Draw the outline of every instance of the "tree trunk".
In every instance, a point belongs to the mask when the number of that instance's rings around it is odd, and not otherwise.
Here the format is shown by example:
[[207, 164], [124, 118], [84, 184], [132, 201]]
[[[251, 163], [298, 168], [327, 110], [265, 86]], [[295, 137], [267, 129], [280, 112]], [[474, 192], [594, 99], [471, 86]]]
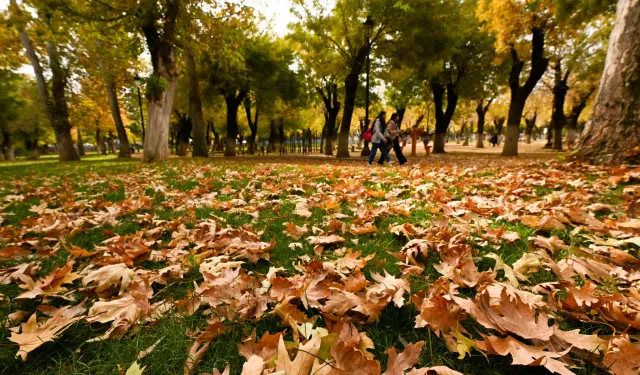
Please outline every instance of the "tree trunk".
[[479, 100], [476, 108], [476, 112], [478, 116], [476, 148], [484, 148], [484, 128], [486, 119], [486, 115], [493, 100], [494, 99], [489, 99], [485, 107], [484, 104], [484, 99]]
[[276, 124], [274, 119], [272, 119], [270, 123], [269, 143], [267, 147], [267, 152], [275, 152], [276, 150], [277, 134], [276, 128]]
[[640, 0], [618, 0], [615, 24], [610, 39], [605, 66], [594, 108], [590, 121], [587, 125], [580, 145], [582, 156], [587, 160], [597, 164], [618, 164], [623, 163], [640, 164], [640, 37]]
[[257, 132], [258, 130], [259, 110], [256, 106], [255, 120], [251, 114], [251, 101], [247, 96], [244, 101], [244, 105], [248, 123], [251, 133], [247, 140], [249, 149], [248, 151], [249, 155], [254, 155], [255, 153]]
[[66, 74], [60, 62], [56, 45], [51, 41], [47, 42], [46, 48], [51, 72], [51, 96], [50, 96], [40, 62], [32, 43], [28, 35], [23, 29], [19, 31], [19, 36], [26, 51], [26, 54], [34, 70], [41, 100], [43, 101], [44, 107], [55, 134], [58, 147], [59, 161], [70, 161], [79, 160], [79, 157], [71, 140], [71, 126], [68, 115], [68, 110], [65, 93], [66, 85]]
[[[122, 120], [117, 94], [116, 86], [111, 74], [107, 69], [102, 57], [98, 54], [99, 64], [103, 74], [111, 113], [113, 118], [120, 143], [120, 147], [118, 157], [121, 158], [131, 158], [131, 149], [124, 124]], [[101, 44], [99, 41], [97, 45], [101, 49]]]
[[[153, 85], [152, 90], [148, 90], [147, 96], [148, 104], [147, 128], [145, 133], [143, 159], [147, 163], [167, 160], [169, 156], [169, 124], [178, 81], [178, 68], [175, 60], [174, 43], [176, 28], [176, 22], [180, 9], [180, 0], [168, 0], [164, 6], [165, 14], [159, 15], [152, 12], [144, 12], [141, 28], [146, 40], [151, 57], [153, 72], [152, 78], [156, 81]], [[158, 20], [161, 16], [164, 20], [162, 33], [158, 29]]]
[[327, 84], [326, 88], [321, 87], [317, 87], [316, 90], [321, 96], [325, 109], [324, 113], [325, 119], [325, 123], [322, 136], [324, 141], [324, 146], [321, 139], [321, 150], [324, 150], [325, 155], [329, 156], [333, 156], [333, 134], [335, 133], [336, 129], [337, 118], [341, 107], [341, 104], [338, 99], [338, 88], [337, 84]]
[[168, 82], [168, 88], [157, 98], [149, 98], [148, 101], [147, 127], [145, 135], [143, 155], [143, 161], [149, 163], [153, 162], [164, 161], [169, 158], [169, 147], [168, 143], [169, 129], [169, 125], [177, 84], [177, 78], [172, 76]]
[[[433, 153], [445, 153], [446, 134], [457, 105], [458, 98], [456, 85], [450, 82], [446, 84], [446, 88], [438, 81], [432, 81], [431, 84], [436, 115], [436, 125], [433, 149]], [[445, 92], [447, 96], [447, 105], [446, 110], [443, 110], [443, 104]]]
[[12, 135], [7, 128], [2, 128], [1, 131], [3, 137], [3, 141], [1, 146], [2, 150], [2, 156], [4, 161], [14, 161], [15, 159], [14, 145]]
[[564, 111], [564, 107], [567, 93], [569, 89], [567, 82], [569, 73], [563, 76], [561, 63], [560, 60], [554, 65], [554, 71], [555, 75], [553, 91], [553, 106], [552, 121], [554, 125], [553, 140], [553, 149], [561, 151], [563, 148], [562, 143], [562, 134], [566, 121], [566, 116]]
[[108, 136], [108, 141], [110, 152], [111, 154], [115, 154], [116, 152], [114, 137], [111, 131], [109, 131]]
[[246, 94], [246, 92], [240, 89], [240, 92], [236, 94], [236, 92], [228, 93], [225, 95], [225, 99], [227, 111], [227, 123], [226, 146], [224, 152], [224, 157], [235, 157], [236, 153], [235, 148], [238, 135], [238, 109]]
[[397, 124], [398, 130], [401, 130], [401, 126], [405, 117], [406, 109], [407, 108], [403, 107], [401, 108], [397, 108], [396, 111], [397, 115], [398, 113], [398, 117]]
[[205, 135], [205, 127], [202, 108], [202, 103], [200, 95], [197, 71], [197, 65], [191, 52], [185, 49], [185, 58], [188, 84], [189, 98], [189, 113], [192, 124], [192, 134], [193, 144], [192, 157], [208, 157], [207, 143]]
[[531, 65], [529, 75], [524, 85], [520, 85], [520, 76], [526, 62], [519, 59], [515, 46], [511, 46], [512, 66], [509, 78], [509, 83], [511, 92], [511, 96], [505, 141], [502, 156], [518, 156], [519, 130], [523, 112], [527, 99], [546, 70], [548, 66], [549, 60], [544, 55], [545, 31], [539, 28], [533, 28], [531, 44], [532, 48]]
[[78, 152], [80, 156], [85, 156], [86, 154], [83, 142], [81, 130], [80, 126], [78, 126], [76, 127], [77, 135], [77, 142]]
[[65, 131], [59, 132], [55, 131], [56, 140], [56, 144], [59, 155], [60, 161], [66, 161], [79, 160], [78, 155], [74, 146], [70, 131]]
[[350, 127], [354, 110], [359, 78], [361, 72], [365, 61], [368, 49], [366, 44], [359, 49], [349, 73], [345, 79], [345, 96], [344, 109], [342, 118], [338, 143], [338, 148], [337, 157], [342, 158], [350, 158], [349, 145]]

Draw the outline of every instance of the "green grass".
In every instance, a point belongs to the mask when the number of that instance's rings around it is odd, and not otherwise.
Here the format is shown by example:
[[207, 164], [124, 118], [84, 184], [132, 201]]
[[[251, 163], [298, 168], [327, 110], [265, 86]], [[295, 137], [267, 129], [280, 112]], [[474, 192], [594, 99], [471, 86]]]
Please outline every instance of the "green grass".
[[[44, 200], [50, 203], [50, 207], [65, 210], [65, 202], [82, 199], [117, 204], [142, 192], [151, 200], [153, 208], [119, 216], [116, 225], [88, 226], [66, 240], [70, 244], [92, 251], [114, 233], [121, 236], [133, 235], [150, 227], [139, 222], [136, 214], [147, 213], [159, 220], [184, 219], [187, 228], [194, 228], [196, 221], [216, 217], [221, 226], [239, 227], [247, 225], [260, 232], [262, 241], [276, 241], [268, 261], [242, 265], [245, 270], [264, 274], [272, 267], [283, 267], [285, 276], [296, 274], [294, 266], [300, 256], [315, 257], [312, 246], [304, 238], [294, 241], [283, 233], [285, 222], [326, 229], [328, 211], [315, 207], [309, 219], [294, 214], [296, 195], [312, 199], [318, 192], [318, 184], [334, 186], [343, 182], [339, 167], [323, 175], [319, 166], [310, 167], [290, 165], [275, 166], [270, 174], [253, 175], [254, 165], [234, 162], [184, 159], [148, 166], [135, 162], [100, 156], [87, 158], [81, 162], [62, 164], [50, 158], [0, 165], [0, 199], [12, 194], [25, 196], [24, 200], [6, 206], [3, 226], [21, 228], [21, 221], [38, 215], [28, 210]], [[47, 343], [30, 354], [27, 363], [15, 358], [16, 346], [7, 339], [11, 333], [6, 329], [0, 329], [0, 373], [49, 375], [60, 374], [118, 374], [118, 365], [126, 370], [136, 359], [139, 352], [160, 341], [155, 350], [139, 362], [146, 367], [145, 374], [181, 374], [193, 339], [186, 334], [206, 327], [208, 318], [199, 313], [188, 317], [171, 313], [161, 319], [128, 332], [122, 338], [85, 342], [104, 333], [107, 325], [78, 322], [53, 342]], [[508, 357], [490, 356], [488, 360], [475, 350], [470, 358], [460, 360], [447, 349], [444, 340], [425, 328], [415, 328], [416, 309], [405, 295], [407, 302], [401, 309], [390, 305], [384, 309], [378, 323], [357, 326], [359, 330], [367, 333], [375, 345], [374, 356], [385, 370], [387, 362], [386, 348], [394, 347], [401, 351], [405, 344], [425, 340], [425, 347], [418, 362], [422, 366], [446, 365], [466, 374], [548, 374], [544, 368], [512, 366]], [[429, 229], [435, 216], [429, 210], [436, 202], [417, 198], [410, 217], [383, 215], [375, 219], [376, 233], [357, 236], [345, 232], [346, 247], [374, 257], [364, 269], [365, 276], [386, 271], [399, 277], [401, 273], [396, 255], [408, 240], [388, 232], [389, 225], [406, 222]], [[288, 329], [276, 315], [268, 314], [256, 321], [226, 322], [226, 333], [214, 341], [202, 360], [200, 372], [209, 372], [230, 362], [232, 374], [240, 374], [245, 359], [239, 355], [237, 345], [255, 329], [259, 338], [266, 332], [274, 333]], [[474, 250], [478, 268], [484, 270], [495, 267], [495, 261], [482, 256], [492, 252], [497, 253], [510, 266], [530, 250], [528, 238], [539, 234], [536, 230], [520, 224], [494, 221], [492, 227], [520, 233], [520, 240], [510, 244], [501, 243], [498, 251], [492, 244], [484, 245], [481, 240], [466, 239]], [[188, 194], [193, 200], [209, 193], [218, 193], [211, 201], [226, 202], [246, 196], [252, 200], [252, 182], [258, 191], [274, 186], [260, 202], [273, 202], [258, 211], [257, 218], [245, 213], [232, 213], [203, 206], [196, 208], [194, 218], [184, 202], [171, 208], [173, 195]], [[166, 286], [154, 284], [154, 301], [182, 299], [203, 279], [195, 264], [181, 279]], [[366, 187], [387, 192], [404, 185], [407, 177], [394, 170], [377, 169], [359, 181]], [[23, 291], [14, 284], [0, 286], [4, 299], [0, 304], [0, 323], [6, 323], [9, 314], [18, 309], [33, 312], [42, 300], [19, 302], [13, 299]], [[409, 277], [412, 293], [426, 290], [440, 275], [433, 266], [441, 261], [433, 250], [425, 260], [424, 275]], [[451, 200], [463, 200], [473, 188], [489, 194], [493, 188], [491, 184], [473, 186], [454, 184], [443, 179], [431, 182]], [[46, 276], [54, 267], [66, 264], [69, 254], [62, 246], [54, 256], [42, 259], [36, 278]], [[557, 281], [556, 274], [541, 269], [522, 284], [528, 287], [544, 282]], [[593, 332], [604, 327], [600, 324], [588, 325], [567, 320], [558, 320], [563, 328]], [[480, 169], [470, 178], [479, 183], [486, 179], [499, 179], [501, 171], [494, 168]], [[342, 201], [337, 210], [346, 215], [354, 215], [360, 204], [336, 194]], [[571, 246], [585, 246], [585, 241], [565, 231], [553, 232]], [[616, 205], [622, 200], [622, 186], [603, 194], [602, 200]], [[166, 267], [169, 263], [144, 260], [136, 266], [152, 271]], [[461, 323], [476, 339], [483, 328], [470, 319]], [[545, 186], [530, 189], [539, 199], [554, 192], [558, 188]], [[321, 261], [334, 260], [336, 247], [326, 247]], [[591, 365], [574, 371], [580, 374], [594, 374], [602, 371]], [[461, 297], [474, 297], [474, 289], [460, 289]], [[167, 189], [163, 193], [147, 185], [151, 180]], [[165, 245], [171, 241], [171, 233], [165, 233], [159, 240]], [[303, 247], [294, 251], [289, 248], [291, 242], [301, 242]], [[18, 261], [0, 262], [0, 268], [16, 265]], [[368, 204], [375, 205], [383, 199], [367, 199]], [[598, 176], [589, 174], [588, 181], [596, 181]], [[501, 270], [497, 279], [507, 282]], [[604, 283], [604, 287], [614, 290], [617, 286]], [[410, 198], [410, 192], [405, 192], [399, 198]], [[63, 301], [51, 301], [52, 305], [60, 305]], [[73, 286], [81, 286], [79, 279]]]

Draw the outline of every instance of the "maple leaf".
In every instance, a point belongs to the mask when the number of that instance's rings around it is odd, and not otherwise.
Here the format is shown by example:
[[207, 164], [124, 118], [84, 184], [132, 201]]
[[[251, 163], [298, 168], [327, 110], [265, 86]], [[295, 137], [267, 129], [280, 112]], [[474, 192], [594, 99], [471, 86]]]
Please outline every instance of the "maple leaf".
[[318, 355], [321, 344], [321, 339], [319, 335], [315, 335], [305, 344], [294, 348], [295, 359], [292, 361], [290, 358], [282, 336], [281, 336], [279, 340], [276, 364], [276, 371], [284, 371], [285, 374], [290, 375], [309, 375], [313, 366], [315, 359]]
[[361, 235], [375, 233], [377, 232], [377, 228], [370, 222], [360, 226], [351, 225], [349, 232], [354, 235]]
[[398, 279], [391, 275], [385, 270], [385, 276], [375, 273], [370, 276], [379, 283], [368, 289], [366, 294], [367, 300], [374, 294], [383, 297], [389, 297], [397, 307], [402, 307], [404, 304], [404, 293], [410, 293], [410, 285], [408, 281], [403, 279]]
[[611, 337], [609, 350], [604, 354], [603, 364], [613, 375], [637, 375], [640, 371], [640, 346], [631, 342], [627, 336]]
[[286, 235], [290, 237], [295, 240], [299, 240], [304, 234], [306, 234], [309, 230], [306, 223], [301, 227], [289, 222], [286, 222], [282, 224], [287, 228], [282, 232]]
[[32, 285], [27, 284], [27, 285], [23, 287], [29, 290], [17, 296], [16, 299], [32, 299], [41, 296], [57, 296], [58, 294], [67, 290], [63, 285], [72, 283], [80, 276], [76, 273], [72, 272], [73, 260], [62, 267], [55, 266], [53, 270], [47, 276], [42, 279], [38, 280]]
[[6, 285], [22, 280], [26, 283], [33, 283], [31, 278], [40, 267], [40, 263], [24, 263], [4, 269], [0, 269], [0, 284]]
[[136, 360], [128, 369], [125, 374], [126, 375], [142, 375], [144, 370], [147, 367], [140, 367]]
[[406, 370], [412, 368], [418, 361], [421, 352], [424, 345], [424, 341], [421, 341], [415, 344], [407, 344], [404, 351], [398, 355], [394, 347], [388, 348], [386, 352], [389, 356], [387, 370], [381, 375], [404, 375]]
[[485, 327], [497, 330], [501, 332], [511, 332], [528, 339], [548, 340], [554, 332], [554, 328], [548, 325], [548, 318], [543, 314], [538, 314], [537, 310], [531, 303], [523, 298], [524, 293], [502, 284], [494, 284], [495, 289], [486, 288], [477, 294], [475, 303], [470, 300], [453, 296], [454, 301], [464, 310]]
[[25, 362], [27, 358], [27, 354], [47, 342], [52, 341], [67, 329], [74, 323], [83, 318], [83, 316], [76, 316], [84, 311], [84, 307], [79, 308], [77, 307], [66, 306], [57, 310], [54, 315], [43, 323], [38, 324], [36, 314], [37, 313], [33, 313], [27, 322], [22, 324], [20, 328], [12, 328], [12, 333], [8, 340], [19, 345], [20, 347], [17, 354]]
[[532, 253], [525, 253], [520, 259], [513, 264], [513, 271], [523, 275], [536, 272], [540, 269], [542, 265], [540, 259], [536, 254]]
[[420, 305], [415, 307], [419, 310], [419, 314], [416, 318], [416, 322], [415, 327], [418, 328], [428, 326], [433, 330], [436, 335], [440, 336], [441, 332], [447, 333], [458, 327], [461, 316], [461, 309], [450, 298], [434, 296], [434, 297], [427, 299], [425, 297]]
[[279, 341], [283, 334], [281, 331], [272, 335], [267, 332], [256, 342], [256, 331], [254, 330], [249, 338], [245, 339], [242, 344], [238, 344], [238, 349], [239, 353], [249, 360], [254, 356], [258, 356], [265, 361], [268, 361], [276, 355]]
[[512, 364], [516, 365], [535, 366], [543, 366], [553, 373], [564, 375], [576, 375], [567, 368], [567, 364], [557, 359], [561, 357], [567, 353], [561, 353], [546, 351], [543, 346], [535, 346], [525, 344], [509, 335], [505, 338], [501, 338], [496, 336], [484, 336], [485, 340], [477, 343], [482, 349], [484, 347], [489, 354], [496, 354], [504, 356], [511, 355], [512, 359]]
[[522, 274], [516, 271], [506, 264], [504, 262], [497, 254], [493, 253], [490, 253], [483, 256], [488, 258], [495, 259], [496, 264], [495, 265], [495, 270], [504, 270], [505, 276], [509, 281], [512, 286], [516, 288], [519, 287], [519, 280], [524, 281], [528, 280], [528, 278]]
[[95, 290], [98, 295], [102, 297], [108, 294], [106, 292], [110, 287], [115, 287], [119, 284], [120, 286], [118, 295], [122, 294], [126, 289], [132, 280], [135, 274], [134, 271], [129, 268], [123, 263], [111, 265], [102, 267], [96, 270], [91, 271], [87, 276], [82, 279], [83, 286], [86, 286], [93, 282], [97, 283]]
[[262, 375], [263, 371], [265, 367], [265, 361], [261, 357], [257, 356], [252, 356], [243, 365], [242, 371], [241, 375]]

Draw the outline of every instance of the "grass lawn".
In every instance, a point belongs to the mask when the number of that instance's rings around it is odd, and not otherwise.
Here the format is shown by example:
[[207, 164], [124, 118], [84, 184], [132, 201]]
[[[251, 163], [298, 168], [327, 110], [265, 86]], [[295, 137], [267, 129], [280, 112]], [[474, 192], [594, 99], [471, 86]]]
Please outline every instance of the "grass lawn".
[[[486, 348], [485, 336], [510, 337], [551, 354], [566, 350], [562, 344], [527, 337], [516, 328], [492, 328], [475, 312], [461, 312], [455, 330], [429, 321], [416, 329], [416, 318], [424, 308], [423, 298], [436, 298], [459, 310], [450, 297], [478, 303], [491, 285], [541, 297], [535, 306], [535, 316], [562, 331], [576, 330], [609, 343], [595, 351], [575, 349], [555, 359], [577, 374], [599, 374], [617, 368], [608, 355], [615, 339], [624, 338], [636, 350], [640, 316], [605, 314], [611, 300], [624, 301], [625, 309], [638, 309], [636, 270], [640, 230], [626, 210], [638, 197], [638, 173], [627, 169], [609, 170], [545, 160], [505, 160], [474, 156], [437, 158], [403, 167], [364, 167], [364, 162], [346, 161], [275, 159], [201, 160], [179, 159], [148, 166], [138, 161], [96, 157], [81, 162], [62, 164], [51, 160], [0, 165], [0, 323], [0, 374], [116, 374], [136, 361], [146, 368], [143, 374], [182, 374], [197, 333], [220, 320], [225, 328], [202, 355], [195, 373], [211, 373], [230, 364], [230, 373], [239, 375], [246, 360], [237, 347], [255, 331], [256, 338], [282, 331], [287, 342], [296, 340], [289, 318], [296, 316], [330, 330], [338, 319], [347, 319], [374, 342], [370, 351], [382, 369], [388, 368], [388, 347], [403, 351], [408, 344], [425, 341], [415, 367], [447, 366], [464, 374], [550, 374], [548, 367], [512, 365], [513, 355], [499, 355]], [[393, 280], [406, 283], [407, 289], [399, 292], [402, 303], [388, 301], [375, 304], [376, 318], [355, 306], [340, 314], [328, 308], [331, 296], [308, 308], [295, 288], [289, 288], [291, 315], [280, 313], [283, 297], [274, 297], [275, 279], [266, 277], [275, 267], [279, 282], [328, 273], [337, 288], [358, 273], [366, 278], [364, 286], [351, 291], [371, 304], [369, 291], [387, 286], [372, 276], [388, 272]], [[241, 299], [214, 305], [206, 301], [187, 313], [183, 304], [215, 276], [203, 274], [201, 266], [216, 256], [241, 261], [239, 278], [259, 283]], [[19, 345], [10, 339], [13, 327], [21, 327], [35, 312], [45, 325], [47, 308], [83, 305], [77, 319], [51, 340], [28, 352], [26, 362], [17, 356]], [[90, 319], [95, 304], [132, 295], [144, 279], [148, 283], [142, 311], [130, 321], [114, 319], [102, 322]], [[110, 264], [125, 264], [132, 281], [116, 280], [100, 292], [94, 283], [82, 281], [93, 271]], [[568, 304], [571, 296], [593, 284], [592, 307]], [[332, 274], [331, 267], [340, 265], [349, 250], [360, 252], [358, 259], [372, 258]], [[316, 248], [308, 237], [341, 236], [345, 242]], [[11, 268], [25, 264], [35, 265], [24, 278], [9, 275]], [[287, 222], [309, 230], [296, 239], [285, 231]], [[410, 255], [409, 240], [424, 240], [424, 250]], [[455, 291], [437, 294], [435, 283], [456, 284]], [[538, 266], [522, 267], [517, 262], [530, 253]], [[51, 274], [70, 264], [70, 273], [58, 280]], [[444, 339], [452, 340], [461, 352], [452, 352]], [[138, 360], [139, 353], [156, 344], [152, 352]], [[222, 237], [209, 238], [205, 225]], [[360, 233], [360, 227], [376, 228], [374, 233]], [[247, 245], [268, 250], [251, 253]], [[232, 252], [236, 239], [240, 250]], [[228, 239], [220, 232], [229, 229]]]

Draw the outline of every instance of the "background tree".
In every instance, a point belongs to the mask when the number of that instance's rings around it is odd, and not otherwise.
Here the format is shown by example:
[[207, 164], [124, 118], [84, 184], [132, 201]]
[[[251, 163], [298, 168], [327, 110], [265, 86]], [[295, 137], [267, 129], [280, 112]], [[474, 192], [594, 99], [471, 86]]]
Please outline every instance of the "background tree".
[[[64, 16], [45, 3], [35, 2], [28, 4], [36, 10], [37, 18], [30, 17], [32, 13], [23, 10], [16, 0], [12, 0], [10, 4], [11, 22], [17, 29], [27, 57], [32, 66], [38, 84], [40, 96], [56, 138], [57, 149], [60, 161], [68, 161], [79, 160], [71, 135], [71, 124], [69, 120], [66, 88], [69, 72], [69, 66], [65, 66], [60, 50], [60, 45], [67, 43], [69, 35], [65, 33]], [[48, 73], [51, 77], [48, 83], [44, 73], [38, 48], [41, 43], [45, 45], [46, 55], [48, 62]], [[30, 34], [38, 37], [36, 45], [32, 40]]]
[[337, 0], [335, 5], [330, 11], [326, 9], [318, 2], [314, 2], [312, 7], [307, 6], [307, 2], [300, 0], [296, 0], [300, 22], [300, 27], [308, 33], [318, 35], [323, 43], [323, 49], [331, 53], [337, 53], [340, 57], [340, 64], [344, 74], [344, 107], [340, 130], [337, 157], [349, 157], [349, 139], [357, 92], [359, 85], [359, 77], [362, 72], [369, 47], [365, 39], [365, 32], [363, 23], [368, 16], [376, 22], [371, 34], [371, 53], [374, 55], [392, 43], [392, 38], [396, 31], [405, 26], [400, 20], [405, 11], [399, 2], [391, 0]]

